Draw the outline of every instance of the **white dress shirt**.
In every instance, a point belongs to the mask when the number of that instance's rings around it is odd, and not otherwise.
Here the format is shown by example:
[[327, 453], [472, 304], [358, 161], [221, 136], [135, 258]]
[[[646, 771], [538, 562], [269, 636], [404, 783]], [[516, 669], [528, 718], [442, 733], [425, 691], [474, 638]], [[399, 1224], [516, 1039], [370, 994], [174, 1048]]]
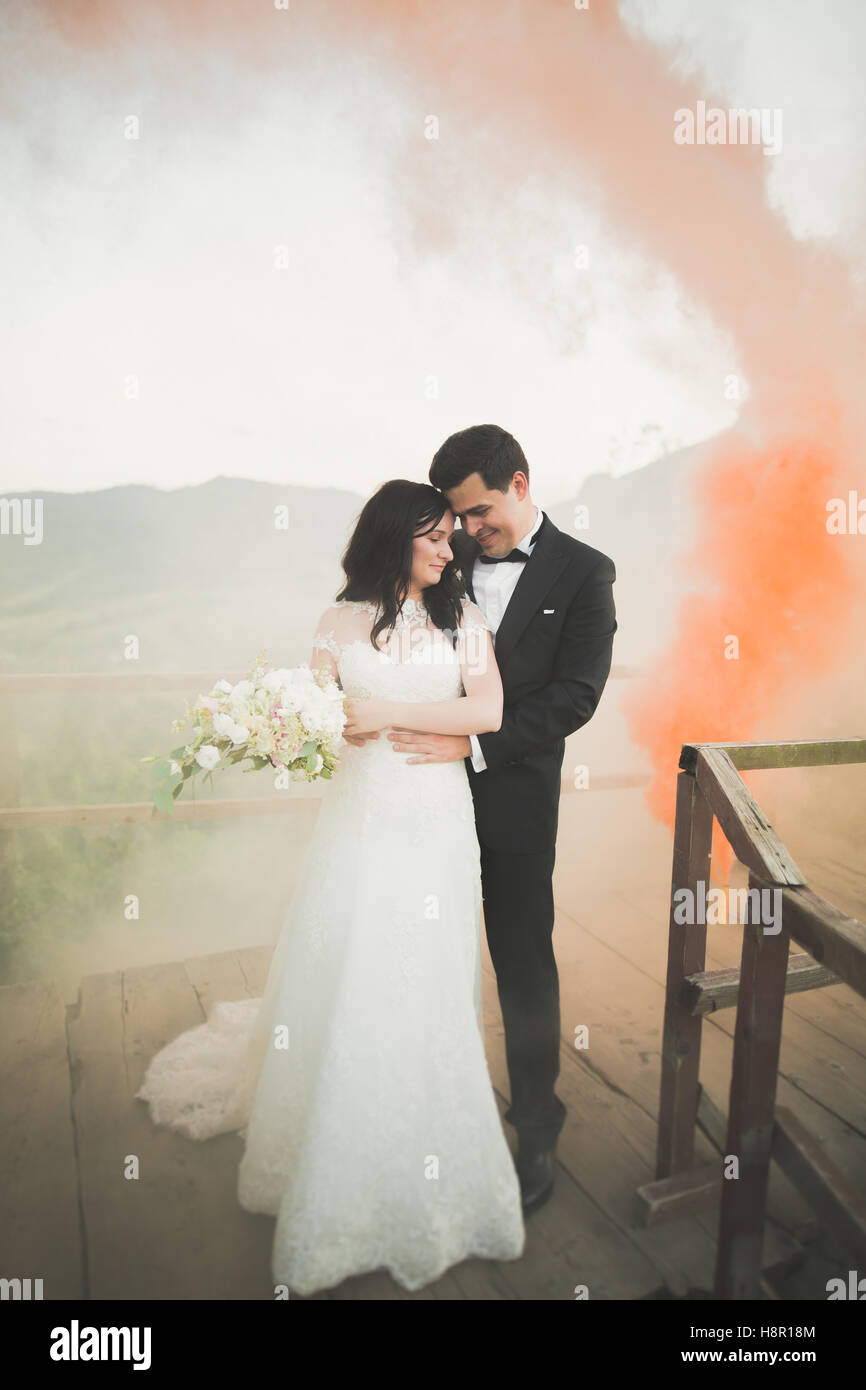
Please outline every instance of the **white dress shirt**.
[[[480, 555], [475, 560], [472, 573], [472, 585], [477, 603], [491, 629], [495, 648], [495, 635], [524, 568], [523, 561], [505, 561], [495, 564], [483, 564]], [[532, 527], [514, 548], [524, 551], [527, 555], [531, 553], [531, 543], [542, 522], [543, 516], [542, 510], [536, 507], [536, 518]], [[471, 759], [474, 770], [480, 773], [487, 767], [477, 735], [469, 735], [472, 750]]]

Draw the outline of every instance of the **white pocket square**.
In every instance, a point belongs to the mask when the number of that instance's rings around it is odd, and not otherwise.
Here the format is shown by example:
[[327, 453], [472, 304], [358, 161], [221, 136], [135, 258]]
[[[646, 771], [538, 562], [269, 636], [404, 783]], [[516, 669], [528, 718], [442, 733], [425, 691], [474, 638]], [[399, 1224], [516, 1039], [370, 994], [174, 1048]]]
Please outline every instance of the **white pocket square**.
[[547, 609], [543, 610], [544, 615], [545, 614], [553, 614], [556, 610], [551, 608], [552, 609]]

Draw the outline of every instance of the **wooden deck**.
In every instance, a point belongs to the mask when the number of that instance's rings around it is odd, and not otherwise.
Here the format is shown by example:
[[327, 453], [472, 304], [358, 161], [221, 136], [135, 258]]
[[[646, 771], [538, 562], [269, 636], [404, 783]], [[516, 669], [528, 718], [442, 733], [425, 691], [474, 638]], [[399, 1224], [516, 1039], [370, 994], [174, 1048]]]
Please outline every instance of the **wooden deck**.
[[[45, 1299], [272, 1299], [269, 1259], [273, 1220], [243, 1213], [236, 1201], [236, 1172], [243, 1145], [237, 1135], [197, 1144], [151, 1126], [146, 1105], [132, 1099], [151, 1055], [174, 1035], [202, 1021], [215, 1001], [261, 994], [270, 949], [253, 947], [84, 978], [77, 1006], [67, 1007], [51, 980], [0, 989], [0, 1177], [1, 1277], [43, 1278]], [[315, 1297], [337, 1299], [573, 1299], [575, 1285], [586, 1285], [593, 1300], [707, 1296], [713, 1282], [717, 1217], [699, 1216], [648, 1229], [637, 1227], [635, 1189], [653, 1178], [670, 869], [670, 836], [647, 820], [638, 791], [611, 793], [630, 868], [606, 863], [598, 829], [598, 800], [563, 797], [559, 840], [556, 945], [560, 969], [563, 1029], [560, 1092], [569, 1112], [557, 1151], [557, 1182], [552, 1202], [528, 1219], [526, 1255], [518, 1262], [466, 1261], [424, 1290], [408, 1295], [383, 1272], [352, 1279]], [[866, 1191], [866, 1001], [842, 985], [788, 998], [778, 1098], [804, 1122], [858, 1189]], [[826, 1279], [851, 1269], [854, 1254], [833, 1245], [800, 1195], [774, 1166], [763, 1262], [776, 1297], [824, 1300]], [[825, 845], [810, 853], [785, 837], [814, 887], [862, 918], [866, 913], [866, 873]], [[727, 1109], [734, 1013], [709, 1015], [703, 1029], [701, 1080], [718, 1105]], [[508, 1085], [495, 983], [485, 948], [485, 1012], [488, 1061], [502, 1111], [507, 1107]], [[709, 929], [708, 969], [738, 964], [741, 932], [729, 925]], [[589, 1050], [574, 1049], [575, 1028], [589, 1026]], [[715, 1156], [709, 1142], [698, 1136], [697, 1161]], [[126, 1156], [138, 1156], [139, 1177], [124, 1176]], [[618, 871], [614, 892], [608, 868]]]

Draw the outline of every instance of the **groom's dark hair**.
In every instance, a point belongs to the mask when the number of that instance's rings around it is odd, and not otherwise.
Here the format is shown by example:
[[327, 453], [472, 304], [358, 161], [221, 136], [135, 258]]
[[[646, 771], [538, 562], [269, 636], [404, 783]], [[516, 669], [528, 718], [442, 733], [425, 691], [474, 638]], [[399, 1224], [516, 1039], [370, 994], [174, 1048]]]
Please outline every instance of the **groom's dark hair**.
[[479, 472], [486, 488], [506, 492], [516, 471], [522, 471], [529, 480], [529, 466], [521, 447], [510, 433], [496, 425], [485, 424], [470, 427], [449, 436], [435, 454], [429, 472], [429, 482], [443, 493], [459, 485], [471, 474]]

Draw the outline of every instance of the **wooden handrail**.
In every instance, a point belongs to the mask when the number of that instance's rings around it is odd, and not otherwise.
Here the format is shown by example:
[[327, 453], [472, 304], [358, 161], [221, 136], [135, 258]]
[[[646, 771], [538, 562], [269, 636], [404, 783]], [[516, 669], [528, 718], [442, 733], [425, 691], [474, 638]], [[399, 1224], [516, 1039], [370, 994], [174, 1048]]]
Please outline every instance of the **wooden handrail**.
[[740, 776], [727, 751], [717, 748], [700, 747], [695, 772], [697, 783], [739, 860], [747, 866], [765, 874], [773, 882], [804, 885], [805, 879]]
[[807, 886], [785, 887], [771, 883], [754, 872], [750, 878], [762, 889], [779, 889], [781, 899], [781, 916], [787, 932], [821, 966], [833, 973], [837, 982], [844, 982], [866, 999], [866, 925], [857, 919], [848, 916]]
[[[805, 1194], [837, 1229], [862, 1238], [866, 1225], [866, 1208], [801, 1125], [775, 1108], [785, 994], [843, 982], [866, 998], [866, 927], [813, 892], [739, 774], [750, 769], [841, 765], [866, 761], [866, 738], [747, 744], [729, 743], [683, 744], [677, 788], [659, 1113], [656, 1181], [638, 1190], [647, 1223], [721, 1205], [714, 1295], [721, 1299], [755, 1298], [761, 1286], [761, 1253], [770, 1161], [776, 1158]], [[682, 891], [699, 896], [708, 881], [714, 820], [718, 823], [738, 857], [749, 868], [749, 892], [763, 903], [765, 892], [773, 892], [773, 922], [744, 920], [740, 970], [706, 971], [706, 920], [700, 913], [686, 926], [678, 910]], [[737, 1003], [729, 1113], [726, 1120], [700, 1089], [701, 1015]], [[722, 1181], [721, 1164], [694, 1167], [694, 1131], [699, 1122], [727, 1159], [739, 1163], [737, 1182]], [[790, 943], [797, 942], [808, 954], [790, 956]]]
[[92, 826], [118, 824], [212, 820], [293, 813], [311, 802], [318, 803], [321, 793], [289, 793], [265, 798], [209, 798], [176, 802], [173, 815], [156, 812], [151, 802], [32, 807], [0, 810], [0, 831]]
[[743, 743], [727, 742], [683, 744], [678, 766], [684, 771], [695, 773], [698, 755], [701, 750], [724, 750], [737, 770], [751, 770], [775, 768], [841, 765], [866, 761], [866, 736], [843, 740], [817, 740]]
[[[233, 684], [247, 677], [248, 672], [133, 672], [120, 671], [114, 672], [0, 674], [0, 697], [43, 693], [84, 694], [104, 692], [129, 693], [150, 693], [188, 689], [203, 693], [211, 690], [218, 679], [226, 679]], [[641, 668], [615, 664], [610, 671], [610, 679], [638, 679], [645, 674]]]

